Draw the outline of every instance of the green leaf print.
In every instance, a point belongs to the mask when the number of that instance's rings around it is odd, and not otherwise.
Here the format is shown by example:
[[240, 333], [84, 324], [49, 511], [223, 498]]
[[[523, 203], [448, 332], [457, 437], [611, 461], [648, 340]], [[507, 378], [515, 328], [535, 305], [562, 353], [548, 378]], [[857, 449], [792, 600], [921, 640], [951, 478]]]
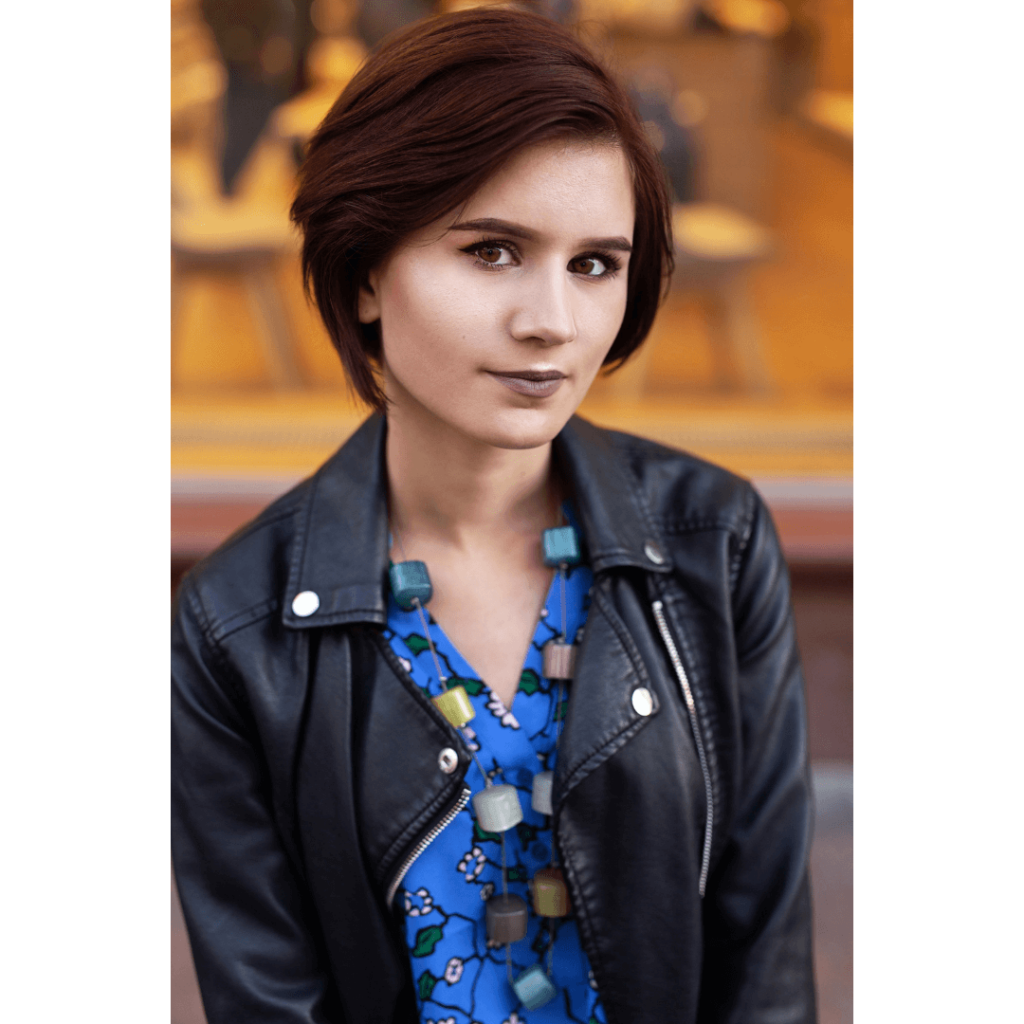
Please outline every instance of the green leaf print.
[[418, 634], [415, 633], [403, 638], [404, 643], [414, 655], [418, 655], [423, 651], [429, 649], [429, 645], [426, 639]]
[[564, 720], [566, 714], [568, 701], [563, 699], [557, 706], [555, 710], [554, 720], [559, 721]]
[[530, 669], [525, 669], [521, 674], [518, 690], [529, 696], [537, 692], [540, 688], [540, 678], [534, 670]]
[[527, 871], [525, 867], [521, 865], [516, 865], [508, 868], [507, 873], [508, 881], [512, 882], [527, 881], [528, 877]]
[[449, 688], [460, 684], [470, 696], [478, 696], [484, 690], [484, 684], [482, 680], [469, 678], [452, 677], [449, 681]]
[[433, 990], [439, 979], [431, 974], [429, 970], [421, 974], [418, 981], [418, 992], [421, 1000], [426, 1001], [430, 999]]
[[532, 826], [525, 822], [520, 822], [516, 827], [516, 831], [521, 844], [525, 849], [537, 836], [537, 830]]
[[491, 832], [484, 831], [480, 826], [478, 822], [474, 820], [473, 829], [473, 833], [475, 842], [488, 841], [501, 842], [500, 834]]
[[423, 957], [432, 954], [437, 944], [443, 937], [443, 930], [441, 926], [434, 925], [418, 929], [414, 947], [411, 952], [412, 957]]

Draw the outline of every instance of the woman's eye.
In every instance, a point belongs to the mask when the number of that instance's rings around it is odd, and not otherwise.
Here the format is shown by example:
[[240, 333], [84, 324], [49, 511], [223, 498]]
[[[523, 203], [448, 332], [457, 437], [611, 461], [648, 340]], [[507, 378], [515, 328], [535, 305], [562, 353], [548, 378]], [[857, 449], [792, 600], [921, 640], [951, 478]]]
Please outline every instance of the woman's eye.
[[593, 256], [575, 258], [570, 264], [570, 266], [573, 272], [584, 276], [602, 276], [608, 272], [610, 268], [603, 259]]
[[513, 262], [511, 253], [506, 247], [490, 244], [477, 247], [474, 252], [482, 261], [492, 266], [507, 265]]

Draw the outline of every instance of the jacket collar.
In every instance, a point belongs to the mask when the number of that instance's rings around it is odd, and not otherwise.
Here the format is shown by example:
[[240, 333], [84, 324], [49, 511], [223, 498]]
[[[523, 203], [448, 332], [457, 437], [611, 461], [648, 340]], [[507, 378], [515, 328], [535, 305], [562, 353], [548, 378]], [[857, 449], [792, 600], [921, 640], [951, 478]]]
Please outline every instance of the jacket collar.
[[[388, 564], [384, 418], [376, 414], [367, 419], [337, 453], [312, 478], [300, 509], [283, 608], [284, 625], [294, 628], [307, 628], [361, 621], [383, 625], [387, 619], [386, 576]], [[575, 416], [555, 439], [553, 456], [572, 486], [590, 565], [595, 573], [621, 567], [634, 567], [654, 572], [670, 572], [668, 552], [639, 491], [638, 483], [608, 433]], [[297, 594], [314, 593], [319, 603], [311, 614], [297, 615], [293, 606]]]

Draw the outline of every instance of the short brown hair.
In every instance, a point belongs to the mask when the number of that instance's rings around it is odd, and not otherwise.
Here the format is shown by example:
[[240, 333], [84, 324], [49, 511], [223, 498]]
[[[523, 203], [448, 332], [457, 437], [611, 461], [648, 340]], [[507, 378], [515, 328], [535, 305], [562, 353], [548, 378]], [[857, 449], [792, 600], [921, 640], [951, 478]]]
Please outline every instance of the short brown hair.
[[302, 264], [305, 287], [311, 293], [356, 393], [381, 412], [386, 399], [371, 366], [382, 356], [379, 324], [363, 325], [358, 320], [358, 292], [369, 271], [382, 262], [405, 237], [459, 207], [516, 152], [530, 145], [563, 136], [612, 141], [622, 147], [632, 172], [636, 211], [625, 318], [604, 363], [616, 368], [638, 348], [649, 331], [673, 266], [670, 209], [664, 171], [623, 88], [569, 30], [540, 15], [503, 8], [479, 8], [426, 19], [385, 40], [370, 56], [340, 96], [310, 142], [290, 216], [303, 230]]

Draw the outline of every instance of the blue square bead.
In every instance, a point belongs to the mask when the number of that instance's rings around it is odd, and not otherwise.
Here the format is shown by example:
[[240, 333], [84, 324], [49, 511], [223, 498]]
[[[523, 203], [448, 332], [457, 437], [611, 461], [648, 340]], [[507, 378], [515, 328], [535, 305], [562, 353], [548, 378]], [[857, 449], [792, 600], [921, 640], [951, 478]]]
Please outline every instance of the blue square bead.
[[577, 564], [581, 558], [579, 542], [576, 530], [571, 525], [543, 530], [542, 540], [544, 564], [550, 567], [557, 567], [562, 564], [573, 565]]
[[534, 964], [517, 977], [512, 984], [517, 996], [527, 1010], [534, 1010], [546, 1004], [557, 995], [557, 990], [540, 965]]
[[392, 592], [398, 605], [404, 610], [408, 611], [414, 607], [414, 600], [418, 598], [421, 605], [425, 605], [430, 601], [432, 594], [432, 587], [426, 565], [421, 561], [407, 561], [391, 565], [389, 572], [389, 579]]

